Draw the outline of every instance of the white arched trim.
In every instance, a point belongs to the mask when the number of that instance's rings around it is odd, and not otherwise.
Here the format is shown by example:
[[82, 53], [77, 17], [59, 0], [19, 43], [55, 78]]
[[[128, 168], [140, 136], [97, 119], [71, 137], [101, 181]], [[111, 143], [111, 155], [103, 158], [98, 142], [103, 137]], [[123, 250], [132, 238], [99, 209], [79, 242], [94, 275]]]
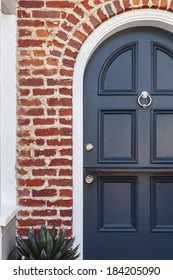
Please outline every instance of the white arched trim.
[[76, 244], [80, 244], [81, 260], [83, 256], [83, 79], [86, 66], [92, 54], [97, 47], [107, 38], [113, 34], [117, 32], [125, 29], [130, 27], [143, 26], [151, 26], [160, 28], [164, 29], [173, 33], [173, 14], [170, 12], [160, 10], [140, 9], [142, 10], [137, 10], [125, 12], [110, 19], [102, 24], [97, 28], [93, 32], [87, 39], [84, 43], [80, 50], [75, 66], [73, 80], [73, 183], [74, 193], [73, 200], [74, 198], [73, 213], [73, 233], [76, 237]]

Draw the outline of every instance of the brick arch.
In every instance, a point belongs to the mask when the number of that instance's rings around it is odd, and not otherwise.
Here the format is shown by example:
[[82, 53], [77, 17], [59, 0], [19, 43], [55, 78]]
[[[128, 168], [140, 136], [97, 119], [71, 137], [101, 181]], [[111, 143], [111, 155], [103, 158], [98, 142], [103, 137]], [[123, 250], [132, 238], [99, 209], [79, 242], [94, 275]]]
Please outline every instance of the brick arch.
[[[92, 2], [99, 4], [94, 8], [88, 4], [88, 1], [84, 1], [83, 5], [80, 7], [76, 6], [72, 11], [63, 24], [68, 24], [68, 21], [75, 26], [74, 31], [70, 34], [68, 34], [69, 38], [66, 45], [62, 55], [63, 56], [64, 54], [75, 59], [82, 45], [90, 34], [100, 25], [104, 22], [115, 16], [125, 12], [140, 9], [158, 9], [173, 12], [173, 1], [165, 0], [160, 1], [158, 0], [153, 0], [150, 4], [150, 1], [146, 0], [140, 1], [142, 0], [133, 0], [132, 5], [129, 0], [124, 0], [123, 2], [118, 0], [114, 1], [109, 1], [109, 0], [104, 3], [100, 4], [101, 2], [100, 0], [96, 0]], [[73, 54], [69, 51], [69, 47], [74, 49], [76, 53]], [[86, 12], [87, 9], [87, 14]]]

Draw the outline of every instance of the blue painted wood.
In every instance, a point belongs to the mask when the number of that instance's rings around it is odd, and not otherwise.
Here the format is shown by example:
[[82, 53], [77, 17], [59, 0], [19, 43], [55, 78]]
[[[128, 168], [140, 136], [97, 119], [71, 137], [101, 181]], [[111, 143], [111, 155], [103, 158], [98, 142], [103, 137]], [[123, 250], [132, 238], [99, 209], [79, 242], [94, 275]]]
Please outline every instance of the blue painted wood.
[[[85, 72], [84, 84], [84, 176], [91, 174], [94, 178], [94, 182], [90, 184], [84, 183], [84, 259], [173, 259], [173, 178], [171, 173], [173, 169], [173, 57], [173, 39], [170, 33], [156, 28], [140, 27], [128, 29], [112, 36], [100, 45], [90, 59]], [[147, 91], [152, 99], [152, 104], [145, 109], [138, 105], [137, 100], [142, 91]], [[92, 143], [94, 147], [92, 151], [87, 151], [85, 147], [86, 143]]]

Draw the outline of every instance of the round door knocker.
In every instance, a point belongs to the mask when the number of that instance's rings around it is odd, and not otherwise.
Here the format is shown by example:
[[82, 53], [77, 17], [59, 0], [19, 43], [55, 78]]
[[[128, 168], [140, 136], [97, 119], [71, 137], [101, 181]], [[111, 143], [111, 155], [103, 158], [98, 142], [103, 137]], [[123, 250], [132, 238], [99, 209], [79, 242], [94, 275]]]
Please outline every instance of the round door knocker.
[[[138, 99], [138, 103], [141, 107], [145, 109], [146, 108], [150, 106], [152, 102], [152, 98], [151, 97], [148, 93], [149, 92], [144, 91], [139, 95]], [[147, 104], [143, 103], [141, 103], [141, 99], [147, 99], [148, 101], [148, 103]]]

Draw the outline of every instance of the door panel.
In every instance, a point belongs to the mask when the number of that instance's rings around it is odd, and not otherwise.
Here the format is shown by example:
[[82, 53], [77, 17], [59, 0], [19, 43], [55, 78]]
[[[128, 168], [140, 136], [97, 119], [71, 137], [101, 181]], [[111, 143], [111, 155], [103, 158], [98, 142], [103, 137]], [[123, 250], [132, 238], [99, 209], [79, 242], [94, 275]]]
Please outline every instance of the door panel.
[[[98, 47], [92, 56], [87, 66], [84, 79], [84, 178], [88, 175], [92, 176], [91, 184], [87, 184], [84, 179], [84, 259], [173, 259], [173, 179], [172, 175], [173, 161], [173, 81], [172, 77], [173, 69], [173, 40], [169, 33], [156, 28], [140, 27], [126, 30], [110, 37]], [[90, 150], [86, 149], [86, 143], [91, 143], [94, 148]], [[139, 98], [142, 91], [147, 91], [150, 97], [143, 95]], [[140, 105], [149, 103], [151, 99], [151, 105], [145, 108]]]

